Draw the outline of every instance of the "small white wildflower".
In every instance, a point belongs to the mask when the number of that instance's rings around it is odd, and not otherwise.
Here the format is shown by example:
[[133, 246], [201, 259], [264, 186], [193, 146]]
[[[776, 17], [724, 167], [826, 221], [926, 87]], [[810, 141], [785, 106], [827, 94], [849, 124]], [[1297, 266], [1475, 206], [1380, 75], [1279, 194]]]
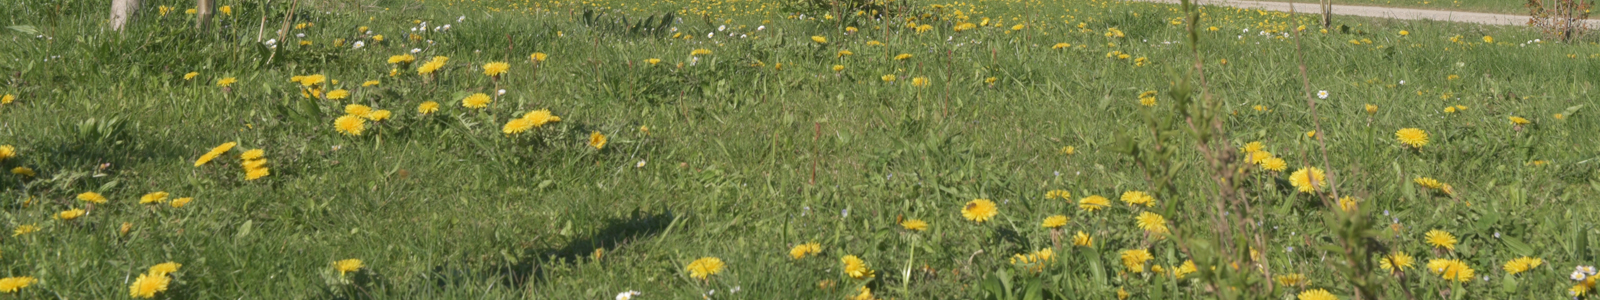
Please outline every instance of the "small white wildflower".
[[645, 160], [641, 160], [635, 164], [636, 168], [641, 168], [645, 166], [646, 165], [646, 161]]
[[631, 300], [633, 297], [641, 294], [640, 292], [631, 290], [629, 291], [623, 292], [616, 295], [615, 300]]
[[764, 30], [765, 26], [763, 25], [759, 26], [758, 27], [756, 30], [759, 31]]
[[304, 38], [305, 36], [305, 34], [303, 33], [297, 33], [296, 36], [298, 38]]
[[457, 23], [463, 22], [465, 20], [465, 16], [463, 15], [457, 19]]
[[422, 50], [419, 48], [413, 48], [410, 52], [413, 54], [420, 53]]
[[497, 91], [497, 95], [502, 95], [506, 94], [506, 90], [504, 89], [500, 89]]
[[353, 49], [359, 49], [365, 46], [365, 43], [362, 41], [357, 41], [353, 43]]
[[1318, 92], [1317, 95], [1319, 99], [1327, 99], [1327, 98], [1329, 95], [1328, 91], [1324, 90], [1322, 90]]
[[726, 25], [723, 25], [718, 27], [717, 31], [724, 31], [726, 29]]

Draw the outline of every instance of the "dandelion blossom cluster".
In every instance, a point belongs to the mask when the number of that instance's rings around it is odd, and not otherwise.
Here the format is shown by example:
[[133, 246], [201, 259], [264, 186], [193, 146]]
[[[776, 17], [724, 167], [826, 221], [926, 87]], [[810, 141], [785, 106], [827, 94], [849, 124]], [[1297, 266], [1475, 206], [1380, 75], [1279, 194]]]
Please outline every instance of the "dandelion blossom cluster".
[[263, 149], [253, 149], [245, 152], [240, 156], [241, 160], [241, 164], [246, 174], [246, 180], [255, 180], [270, 175], [270, 170], [266, 166], [267, 161], [265, 157], [265, 153]]
[[1452, 280], [1460, 282], [1467, 282], [1474, 278], [1474, 270], [1464, 262], [1454, 259], [1435, 259], [1429, 261], [1426, 265], [1428, 271], [1447, 280]]
[[1125, 268], [1132, 273], [1140, 273], [1144, 272], [1146, 262], [1154, 258], [1146, 249], [1132, 249], [1130, 250], [1123, 250], [1120, 255], [1121, 260]]
[[810, 255], [814, 255], [820, 253], [821, 249], [820, 244], [812, 242], [814, 243], [807, 243], [794, 246], [789, 253], [792, 259], [800, 259]]

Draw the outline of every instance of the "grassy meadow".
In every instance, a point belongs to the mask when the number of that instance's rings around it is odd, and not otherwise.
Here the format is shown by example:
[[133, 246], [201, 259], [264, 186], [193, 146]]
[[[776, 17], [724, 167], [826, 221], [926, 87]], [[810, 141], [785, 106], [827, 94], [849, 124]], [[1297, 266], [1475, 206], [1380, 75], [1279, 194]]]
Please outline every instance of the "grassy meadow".
[[1481, 299], [1583, 297], [1591, 292], [1600, 198], [1600, 119], [1593, 117], [1600, 50], [1593, 37], [1555, 43], [1533, 29], [1343, 17], [1332, 29], [1319, 29], [1313, 16], [1224, 8], [1169, 5], [1107, 1], [881, 2], [859, 10], [775, 1], [226, 0], [210, 31], [193, 29], [192, 1], [150, 0], [125, 33], [107, 31], [104, 0], [0, 2], [8, 17], [0, 30], [0, 166], [0, 227], [0, 298], [41, 299], [1164, 299]]
[[[1471, 0], [1347, 0], [1334, 2], [1338, 5], [1355, 5], [1423, 9], [1459, 11], [1493, 13], [1519, 15], [1527, 15], [1529, 11], [1525, 1]], [[1298, 3], [1320, 3], [1316, 1], [1292, 1]], [[1316, 6], [1310, 6], [1307, 11], [1316, 11]]]

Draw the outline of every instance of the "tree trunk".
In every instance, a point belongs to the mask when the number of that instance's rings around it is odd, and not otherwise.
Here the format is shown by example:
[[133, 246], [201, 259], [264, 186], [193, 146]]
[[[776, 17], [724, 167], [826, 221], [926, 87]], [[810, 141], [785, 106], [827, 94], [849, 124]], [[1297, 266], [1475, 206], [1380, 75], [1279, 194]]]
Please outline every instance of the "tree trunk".
[[215, 0], [197, 0], [197, 6], [196, 23], [195, 28], [199, 31], [204, 32], [209, 26], [213, 17], [215, 9], [214, 4]]
[[1331, 27], [1332, 16], [1331, 12], [1333, 4], [1332, 5], [1332, 0], [1321, 0], [1322, 16], [1322, 21], [1321, 19], [1322, 26], [1326, 29]]
[[120, 32], [125, 28], [127, 24], [134, 16], [140, 5], [140, 0], [113, 0], [112, 2], [109, 23], [111, 30]]

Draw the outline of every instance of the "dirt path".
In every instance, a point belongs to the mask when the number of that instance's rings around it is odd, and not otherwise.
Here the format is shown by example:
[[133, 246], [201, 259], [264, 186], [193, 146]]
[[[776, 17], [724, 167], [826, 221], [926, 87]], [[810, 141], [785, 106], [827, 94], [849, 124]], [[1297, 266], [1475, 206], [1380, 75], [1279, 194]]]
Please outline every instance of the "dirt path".
[[[1451, 11], [1364, 6], [1339, 5], [1335, 4], [1331, 13], [1339, 15], [1386, 18], [1406, 20], [1433, 20], [1494, 25], [1527, 25], [1529, 17], [1525, 15], [1517, 15]], [[1199, 4], [1286, 12], [1291, 11], [1291, 3], [1283, 2], [1266, 2], [1246, 0], [1196, 0]], [[1294, 10], [1301, 13], [1320, 13], [1320, 8], [1317, 4], [1297, 3], [1292, 3]], [[1179, 3], [1179, 0], [1129, 0], [1134, 1], [1166, 3]], [[1600, 20], [1588, 20], [1590, 26], [1600, 26]]]

